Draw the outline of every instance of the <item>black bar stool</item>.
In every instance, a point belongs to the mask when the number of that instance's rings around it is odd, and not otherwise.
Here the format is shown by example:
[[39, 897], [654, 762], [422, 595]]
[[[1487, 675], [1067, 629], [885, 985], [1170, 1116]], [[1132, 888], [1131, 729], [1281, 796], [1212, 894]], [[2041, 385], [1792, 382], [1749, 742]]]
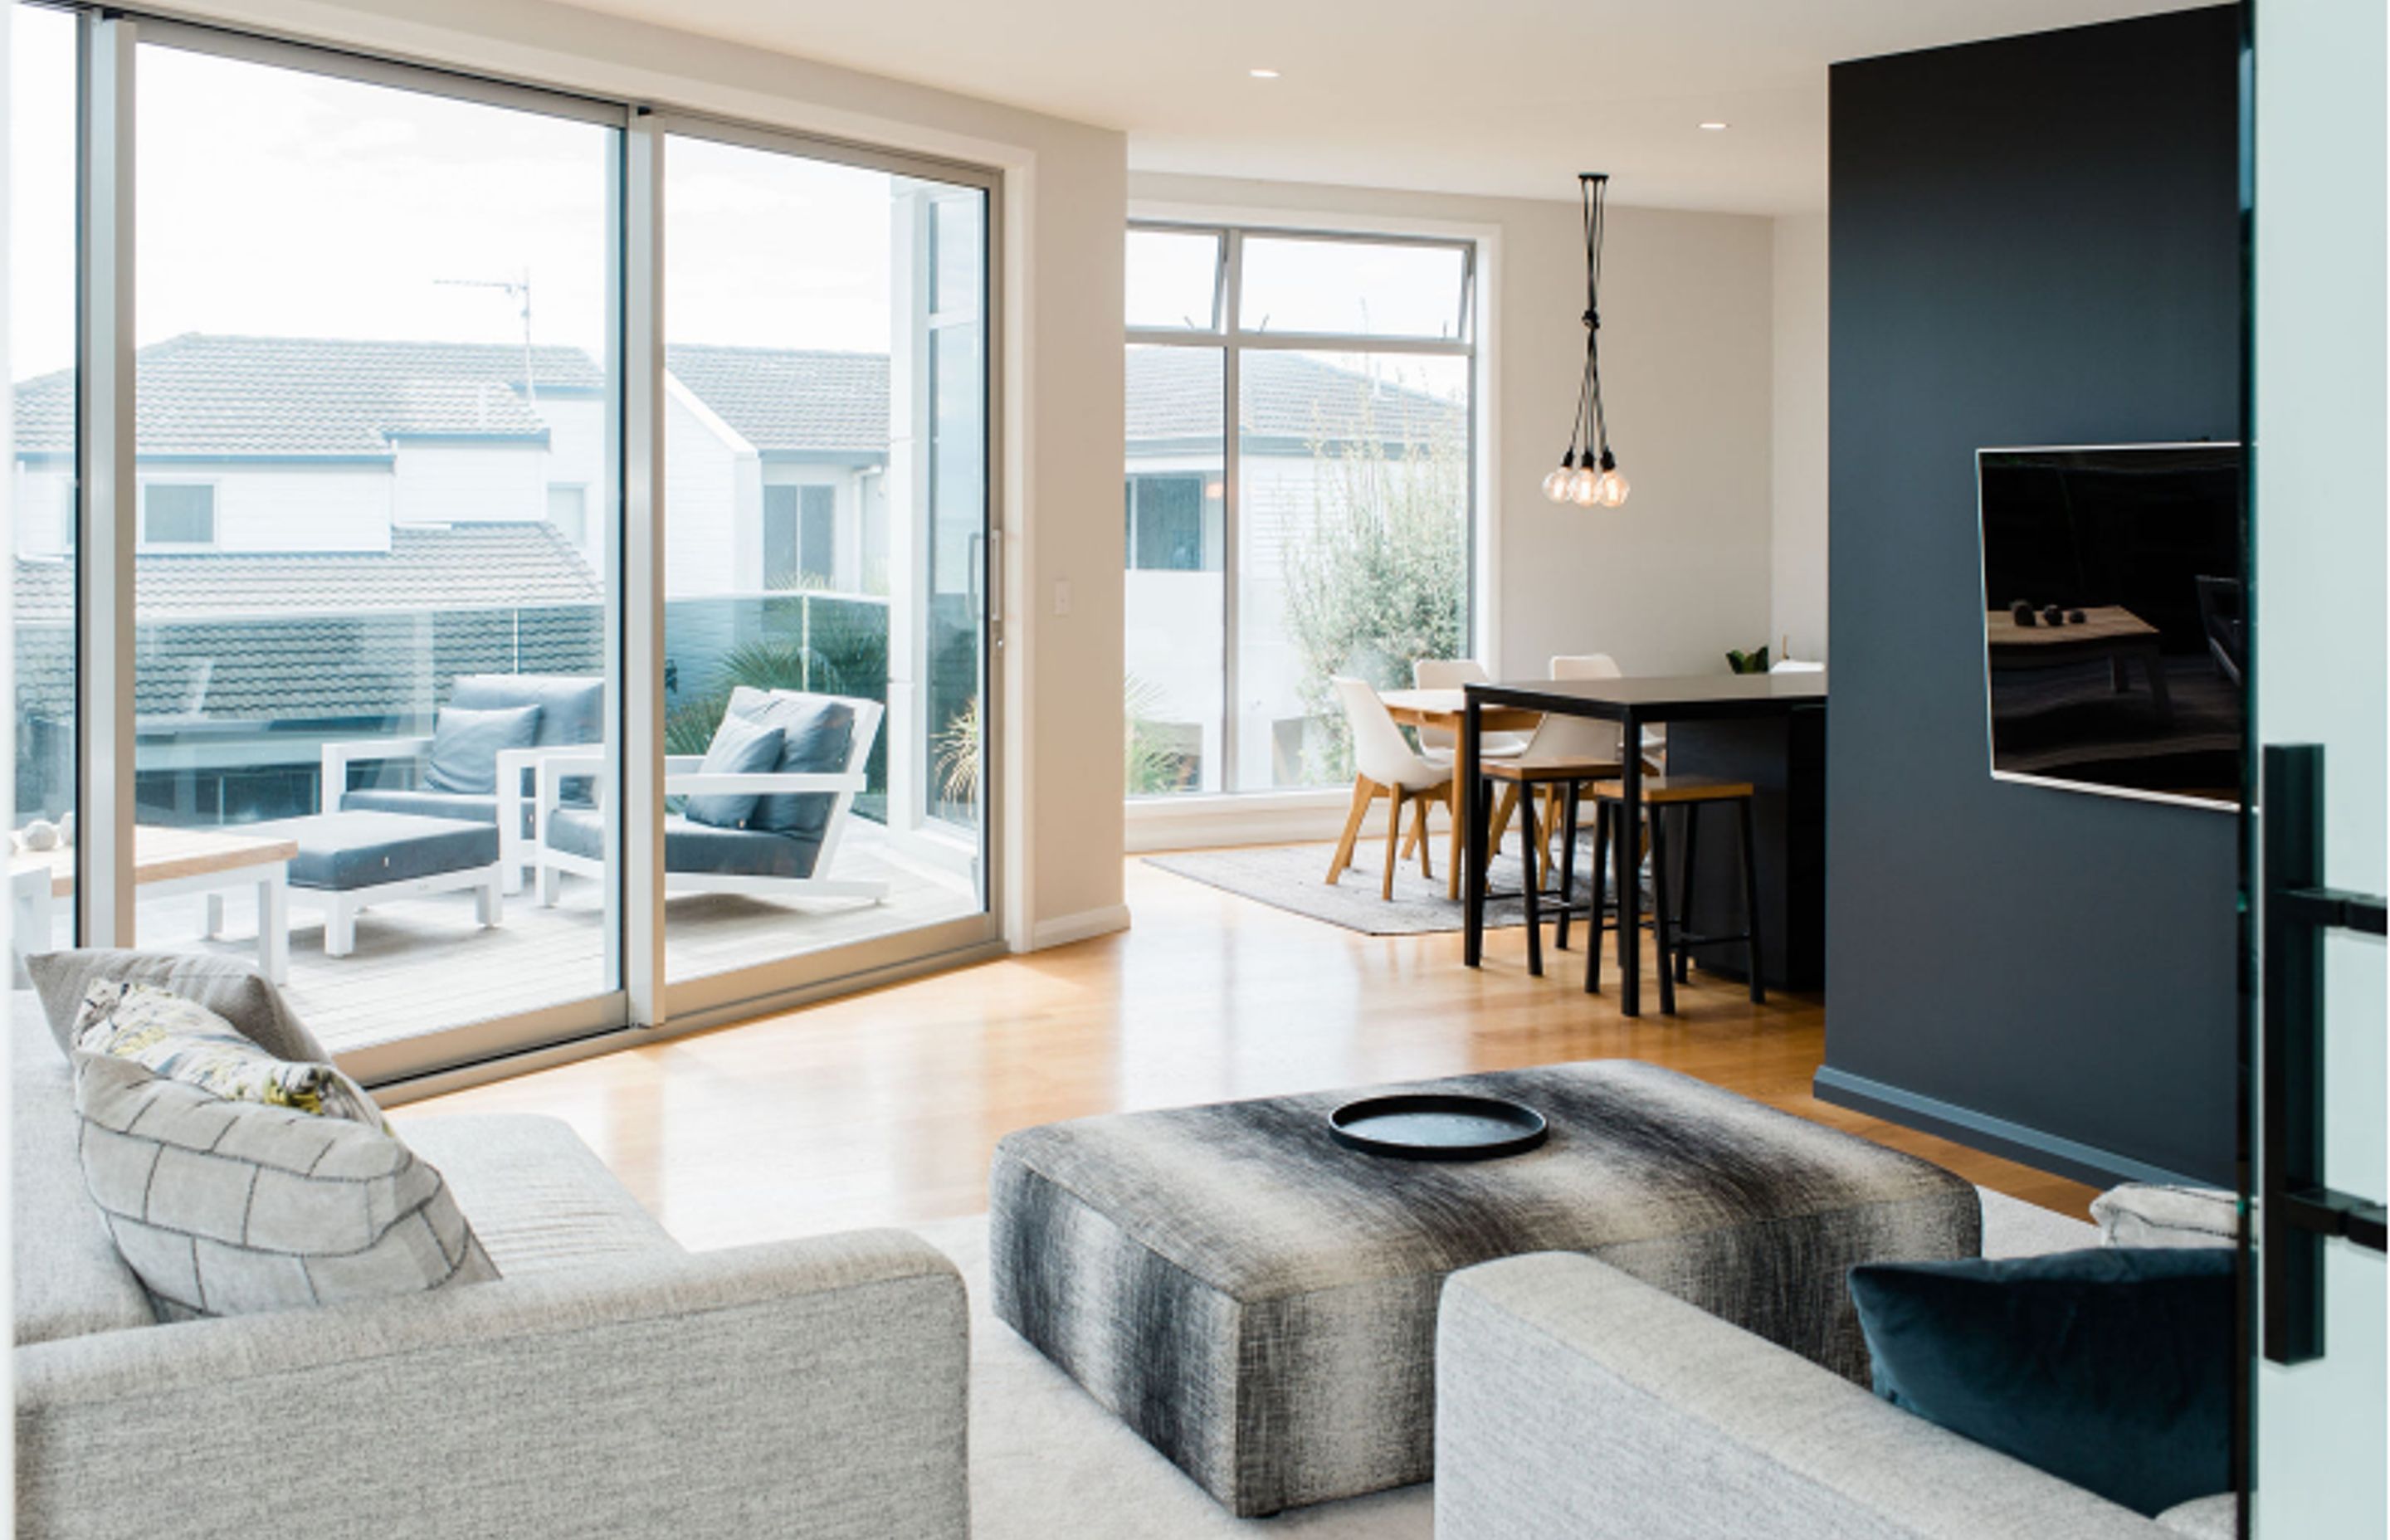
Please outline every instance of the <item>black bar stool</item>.
[[[1642, 809], [1649, 816], [1653, 887], [1652, 925], [1656, 935], [1662, 1014], [1675, 1014], [1675, 984], [1687, 980], [1689, 953], [1696, 947], [1740, 943], [1747, 949], [1750, 997], [1756, 1004], [1765, 999], [1751, 784], [1685, 776], [1645, 776], [1641, 783]], [[1741, 837], [1745, 929], [1738, 933], [1712, 935], [1689, 934], [1683, 925], [1690, 913], [1700, 810], [1713, 803], [1732, 803], [1736, 807]], [[1599, 993], [1602, 930], [1615, 928], [1615, 906], [1605, 906], [1605, 867], [1612, 864], [1612, 846], [1624, 843], [1624, 787], [1616, 781], [1603, 781], [1592, 786], [1596, 805], [1593, 935], [1587, 956], [1586, 990]], [[1668, 816], [1670, 808], [1683, 808], [1682, 890], [1671, 905]], [[1616, 892], [1625, 894], [1627, 883], [1639, 880], [1639, 851], [1632, 859], [1622, 848], [1614, 861]], [[1604, 913], [1614, 917], [1605, 926]]]
[[[1480, 768], [1488, 787], [1498, 783], [1516, 793], [1516, 805], [1522, 816], [1523, 887], [1517, 894], [1487, 889], [1486, 899], [1523, 898], [1530, 975], [1541, 976], [1543, 969], [1541, 933], [1547, 902], [1557, 904], [1557, 944], [1565, 950], [1569, 920], [1582, 906], [1574, 904], [1573, 888], [1579, 794], [1584, 786], [1620, 775], [1622, 767], [1614, 760], [1542, 759], [1531, 752], [1518, 760], [1485, 761]], [[1548, 854], [1551, 836], [1558, 833], [1562, 850], [1557, 861]], [[1545, 821], [1539, 825], [1536, 812], [1539, 800], [1545, 804]], [[1563, 827], [1558, 830], [1548, 828], [1556, 812]], [[1500, 828], [1497, 822], [1491, 844], [1498, 847]], [[1550, 886], [1557, 874], [1558, 888]]]

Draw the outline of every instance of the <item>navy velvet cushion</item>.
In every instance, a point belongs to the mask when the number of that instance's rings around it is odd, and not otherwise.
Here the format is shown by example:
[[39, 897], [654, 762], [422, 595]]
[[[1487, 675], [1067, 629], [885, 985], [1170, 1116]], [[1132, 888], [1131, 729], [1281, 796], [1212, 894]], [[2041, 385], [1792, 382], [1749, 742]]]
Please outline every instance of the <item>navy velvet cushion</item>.
[[[733, 713], [725, 713], [700, 768], [700, 774], [763, 774], [772, 772], [780, 762], [784, 735], [781, 728], [751, 722]], [[745, 828], [755, 813], [759, 798], [752, 792], [692, 794], [682, 811], [689, 821], [722, 828]]]
[[451, 705], [442, 708], [436, 720], [425, 785], [437, 791], [487, 796], [496, 790], [496, 757], [500, 751], [531, 747], [535, 738], [542, 709], [536, 705], [482, 710]]
[[2145, 1515], [2229, 1488], [2230, 1384], [2235, 1364], [2232, 1251], [2109, 1248], [2009, 1260], [1864, 1264], [1850, 1270], [1849, 1287], [1871, 1356], [1876, 1393], [1929, 1420]]

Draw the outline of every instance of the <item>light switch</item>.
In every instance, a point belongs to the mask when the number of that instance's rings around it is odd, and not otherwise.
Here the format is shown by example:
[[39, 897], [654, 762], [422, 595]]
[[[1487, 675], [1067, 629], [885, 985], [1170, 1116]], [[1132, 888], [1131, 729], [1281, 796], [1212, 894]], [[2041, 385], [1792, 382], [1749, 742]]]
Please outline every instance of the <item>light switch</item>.
[[1072, 594], [1070, 582], [1065, 579], [1056, 579], [1053, 585], [1053, 611], [1056, 616], [1069, 616], [1072, 610]]

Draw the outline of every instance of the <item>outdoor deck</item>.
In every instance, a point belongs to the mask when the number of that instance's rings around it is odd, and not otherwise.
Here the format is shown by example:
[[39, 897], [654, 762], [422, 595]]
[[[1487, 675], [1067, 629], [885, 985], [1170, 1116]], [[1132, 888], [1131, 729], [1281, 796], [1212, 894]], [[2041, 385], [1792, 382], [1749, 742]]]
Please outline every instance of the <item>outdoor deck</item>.
[[[303, 1020], [336, 1052], [570, 1001], [600, 990], [605, 954], [599, 889], [594, 881], [568, 878], [556, 908], [542, 908], [532, 890], [506, 900], [503, 925], [489, 930], [477, 926], [472, 894], [460, 892], [397, 902], [366, 910], [358, 918], [355, 950], [344, 958], [325, 956], [323, 916], [294, 892], [290, 910], [289, 997]], [[853, 828], [838, 860], [841, 877], [882, 878], [893, 885], [888, 902], [875, 905], [849, 900], [771, 900], [734, 895], [696, 894], [668, 899], [665, 944], [668, 979], [687, 979], [850, 943], [968, 916], [980, 908], [964, 879], [896, 859], [878, 841]], [[138, 943], [144, 947], [200, 950], [255, 962], [256, 905], [245, 895], [226, 896], [225, 935], [204, 940], [200, 898], [157, 899], [137, 905]]]

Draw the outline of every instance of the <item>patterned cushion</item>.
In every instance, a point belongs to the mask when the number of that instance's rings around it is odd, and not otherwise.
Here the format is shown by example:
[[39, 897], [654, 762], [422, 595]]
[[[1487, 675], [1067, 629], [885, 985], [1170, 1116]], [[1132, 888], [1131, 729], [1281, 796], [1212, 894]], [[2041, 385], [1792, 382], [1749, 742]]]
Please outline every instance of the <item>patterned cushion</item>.
[[132, 1059], [76, 1053], [76, 1106], [83, 1118], [80, 1151], [86, 1187], [120, 1251], [147, 1288], [161, 1320], [247, 1314], [416, 1293], [498, 1277], [436, 1171], [380, 1127], [259, 1102], [231, 1100], [156, 1073]]
[[1447, 1274], [1495, 1258], [1541, 1251], [1583, 1251], [1863, 1384], [1868, 1362], [1844, 1277], [1867, 1260], [1972, 1256], [1980, 1247], [1980, 1206], [1972, 1186], [1934, 1165], [1644, 1063], [1603, 1061], [1463, 1077], [1415, 1088], [1507, 1096], [1542, 1110], [1552, 1133], [1540, 1149], [1489, 1162], [1420, 1162], [1380, 1159], [1338, 1146], [1324, 1120], [1350, 1091], [1102, 1117], [1019, 1131], [999, 1142], [991, 1176], [990, 1263], [996, 1313], [1240, 1517], [1424, 1481], [1433, 1474], [1434, 1343], [1438, 1300]]
[[331, 1057], [297, 1017], [276, 989], [247, 965], [231, 959], [187, 954], [102, 949], [77, 949], [30, 956], [27, 966], [48, 1024], [62, 1055], [71, 1053], [75, 1027], [91, 984], [105, 980], [137, 982], [156, 986], [205, 1006], [244, 1036], [277, 1059], [296, 1061], [326, 1062]]
[[81, 1053], [132, 1060], [160, 1075], [204, 1089], [222, 1098], [290, 1108], [308, 1113], [385, 1126], [379, 1110], [360, 1085], [328, 1063], [289, 1062], [266, 1052], [202, 1005], [154, 986], [135, 982], [102, 981], [90, 985], [75, 1026], [74, 1048]]

